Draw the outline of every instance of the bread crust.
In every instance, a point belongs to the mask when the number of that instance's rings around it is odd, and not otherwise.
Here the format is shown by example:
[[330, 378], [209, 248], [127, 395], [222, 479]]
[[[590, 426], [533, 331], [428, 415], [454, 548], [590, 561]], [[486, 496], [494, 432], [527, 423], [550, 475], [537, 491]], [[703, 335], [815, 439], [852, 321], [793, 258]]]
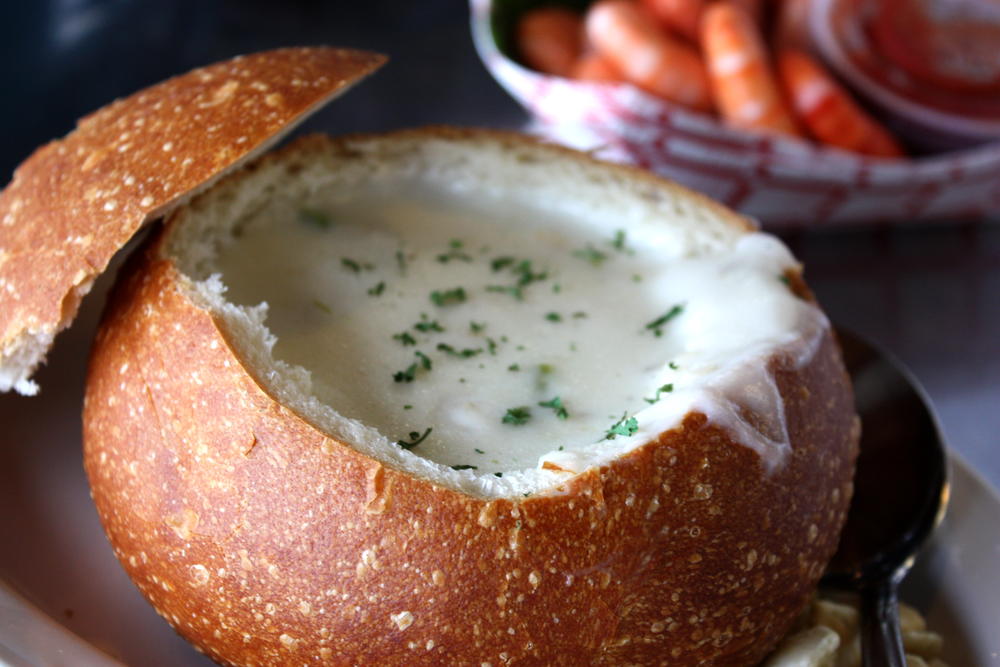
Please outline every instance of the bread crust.
[[115, 252], [126, 244], [146, 222], [161, 216], [268, 146], [312, 112], [385, 61], [379, 54], [320, 47], [282, 49], [249, 55], [191, 71], [117, 101], [80, 120], [75, 131], [40, 148], [16, 169], [13, 180], [0, 195], [0, 392], [15, 388], [26, 394], [38, 390], [29, 379], [57, 333], [68, 326], [95, 278], [104, 271]]
[[[84, 413], [84, 460], [98, 512], [117, 556], [144, 595], [177, 631], [221, 664], [328, 664], [749, 665], [758, 663], [784, 634], [811, 594], [836, 544], [849, 502], [858, 431], [849, 382], [834, 338], [827, 330], [810, 360], [801, 365], [779, 353], [768, 361], [782, 397], [792, 450], [784, 465], [768, 474], [755, 452], [694, 411], [677, 427], [607, 465], [588, 470], [554, 489], [525, 498], [481, 499], [432, 483], [373, 459], [328, 435], [277, 400], [248, 368], [222, 323], [190, 298], [178, 269], [162, 253], [162, 236], [129, 262], [112, 295], [92, 352]], [[580, 155], [506, 134], [437, 129], [428, 133], [474, 142], [477, 137], [564, 155]], [[592, 166], [681, 194], [682, 189], [644, 173], [594, 162]], [[349, 150], [354, 137], [328, 144], [315, 139], [303, 149]], [[729, 213], [730, 223], [747, 229], [744, 219]]]

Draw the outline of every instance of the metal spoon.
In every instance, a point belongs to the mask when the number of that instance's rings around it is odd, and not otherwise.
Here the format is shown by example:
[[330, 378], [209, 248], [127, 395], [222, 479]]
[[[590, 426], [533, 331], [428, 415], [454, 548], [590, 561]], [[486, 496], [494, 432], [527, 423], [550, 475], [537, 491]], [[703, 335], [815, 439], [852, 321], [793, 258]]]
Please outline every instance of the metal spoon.
[[940, 429], [921, 388], [895, 361], [854, 334], [839, 328], [837, 332], [853, 383], [863, 428], [853, 497], [840, 545], [821, 584], [856, 591], [861, 597], [861, 638], [863, 667], [902, 667], [906, 666], [899, 626], [897, 589], [914, 562], [918, 550], [943, 517], [949, 493], [946, 456]]

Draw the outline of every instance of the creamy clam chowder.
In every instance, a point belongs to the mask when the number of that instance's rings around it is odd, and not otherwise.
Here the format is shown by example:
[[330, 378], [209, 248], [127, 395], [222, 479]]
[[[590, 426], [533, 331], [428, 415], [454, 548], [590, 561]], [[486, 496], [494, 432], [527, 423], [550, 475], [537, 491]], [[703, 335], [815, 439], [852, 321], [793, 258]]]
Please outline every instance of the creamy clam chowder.
[[[310, 370], [315, 395], [339, 413], [377, 430], [398, 447], [433, 462], [485, 476], [538, 467], [575, 472], [674, 425], [687, 410], [698, 409], [744, 438], [771, 464], [780, 461], [788, 444], [775, 383], [755, 364], [744, 363], [800, 336], [803, 326], [822, 317], [814, 307], [792, 295], [784, 274], [796, 265], [784, 247], [768, 235], [748, 233], [725, 248], [677, 248], [653, 226], [629, 224], [599, 215], [584, 221], [542, 201], [517, 201], [483, 192], [473, 199], [446, 187], [430, 188], [402, 177], [270, 208], [240, 227], [237, 239], [222, 250], [217, 262], [231, 302], [247, 305], [268, 303], [267, 325], [277, 338], [274, 356]], [[769, 425], [750, 427], [738, 418], [741, 405], [761, 409], [775, 417]]]

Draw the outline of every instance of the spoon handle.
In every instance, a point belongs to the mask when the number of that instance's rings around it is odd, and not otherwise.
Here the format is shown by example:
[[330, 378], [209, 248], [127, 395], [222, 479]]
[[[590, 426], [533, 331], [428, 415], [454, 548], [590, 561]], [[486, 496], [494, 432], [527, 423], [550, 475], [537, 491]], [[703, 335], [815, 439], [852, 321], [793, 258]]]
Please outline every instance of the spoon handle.
[[897, 583], [891, 580], [883, 580], [861, 589], [861, 646], [863, 667], [906, 667], [906, 663], [899, 625]]

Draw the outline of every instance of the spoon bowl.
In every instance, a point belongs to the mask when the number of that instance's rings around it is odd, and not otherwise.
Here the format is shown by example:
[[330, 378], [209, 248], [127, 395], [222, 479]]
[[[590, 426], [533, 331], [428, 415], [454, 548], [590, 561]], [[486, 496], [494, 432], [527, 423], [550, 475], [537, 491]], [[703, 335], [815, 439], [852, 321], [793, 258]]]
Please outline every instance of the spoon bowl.
[[917, 553], [943, 517], [949, 494], [946, 451], [940, 429], [920, 385], [893, 359], [850, 331], [837, 329], [845, 362], [853, 381], [862, 430], [853, 497], [840, 545], [822, 582], [825, 586], [856, 591], [861, 597], [863, 666], [906, 667], [899, 629], [897, 588], [915, 561]]

